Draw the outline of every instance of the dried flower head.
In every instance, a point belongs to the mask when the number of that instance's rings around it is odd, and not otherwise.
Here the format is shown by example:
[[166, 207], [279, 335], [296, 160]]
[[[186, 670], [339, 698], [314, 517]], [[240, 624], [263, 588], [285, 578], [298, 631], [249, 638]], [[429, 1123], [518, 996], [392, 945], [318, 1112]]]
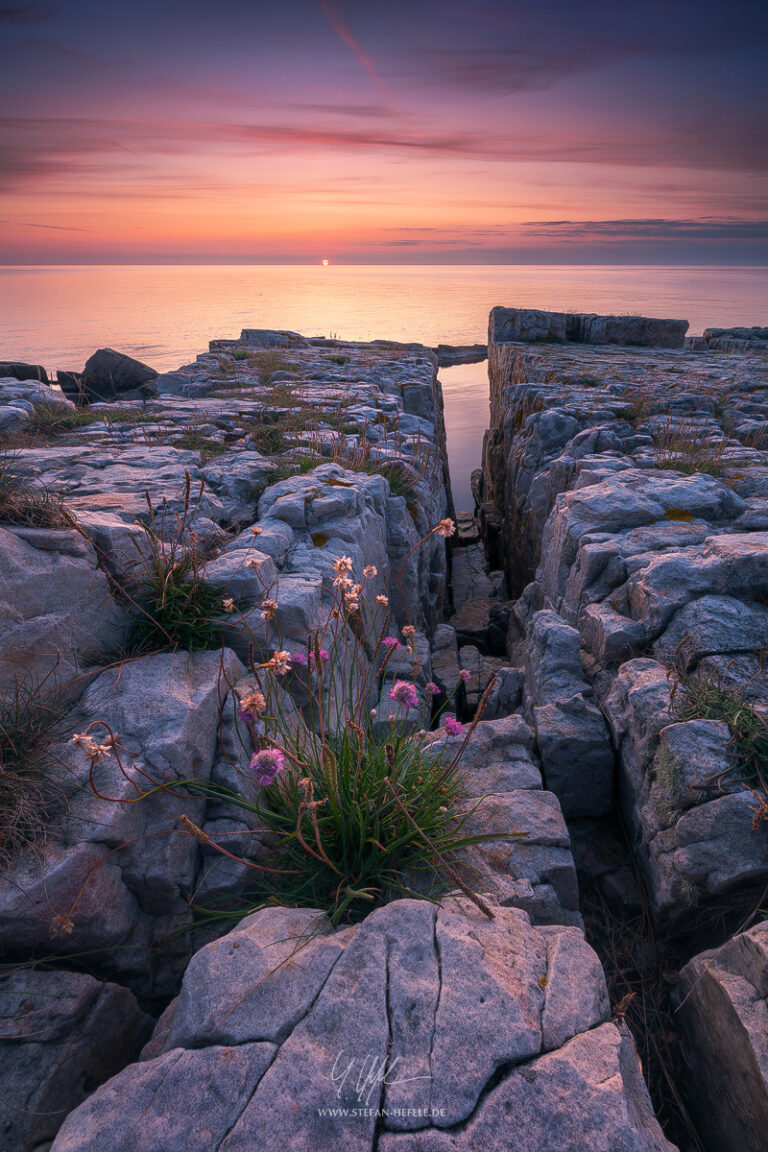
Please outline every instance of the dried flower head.
[[441, 537], [450, 537], [455, 533], [456, 527], [453, 520], [449, 518], [445, 518], [439, 522], [436, 530]]
[[225, 598], [223, 601], [223, 607], [226, 612], [231, 613], [236, 611], [235, 601], [231, 598]]
[[378, 574], [377, 568], [373, 565], [367, 565], [363, 571], [363, 575], [367, 578], [375, 578]]
[[251, 529], [251, 533], [255, 538], [263, 533], [263, 529], [257, 525], [253, 525]]
[[245, 568], [255, 571], [259, 569], [263, 561], [259, 558], [255, 557], [251, 557], [245, 561]]
[[283, 675], [290, 671], [291, 667], [291, 663], [290, 652], [283, 650], [273, 652], [272, 658], [268, 661], [266, 666], [278, 675]]
[[416, 632], [416, 628], [412, 625], [407, 625], [402, 628], [402, 634], [405, 638], [409, 639], [414, 636]]
[[54, 916], [51, 922], [51, 931], [53, 936], [67, 936], [71, 934], [74, 928], [74, 924], [70, 917], [65, 914]]
[[256, 717], [262, 714], [266, 707], [266, 700], [263, 694], [259, 690], [254, 688], [242, 696], [240, 703], [239, 714], [242, 719]]
[[107, 742], [100, 744], [85, 733], [75, 733], [69, 742], [75, 744], [84, 751], [87, 757], [95, 764], [111, 755], [116, 740], [111, 739]]
[[376, 596], [376, 604], [383, 607], [387, 607], [389, 603], [389, 598], [385, 595], [381, 594]]
[[339, 575], [352, 571], [353, 565], [351, 558], [347, 556], [341, 556], [334, 561], [332, 566], [334, 571]]
[[267, 598], [262, 603], [261, 615], [262, 619], [267, 620], [273, 619], [278, 607], [278, 603], [273, 599]]

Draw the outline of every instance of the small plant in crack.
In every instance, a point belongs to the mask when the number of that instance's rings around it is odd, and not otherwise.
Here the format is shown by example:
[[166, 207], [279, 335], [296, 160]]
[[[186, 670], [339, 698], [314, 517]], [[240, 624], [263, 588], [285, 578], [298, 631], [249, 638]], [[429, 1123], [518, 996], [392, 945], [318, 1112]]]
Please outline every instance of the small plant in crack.
[[143, 568], [134, 575], [128, 589], [129, 598], [139, 614], [126, 639], [126, 654], [137, 655], [152, 651], [184, 649], [190, 651], [218, 648], [221, 643], [222, 613], [228, 611], [226, 589], [205, 581], [202, 568], [207, 555], [194, 533], [193, 522], [203, 491], [202, 482], [196, 500], [191, 498], [191, 478], [186, 473], [183, 511], [176, 517], [169, 516], [165, 500], [159, 514], [146, 494], [150, 523], [142, 525], [145, 535], [145, 546], [140, 548]]
[[720, 677], [709, 675], [682, 674], [678, 674], [673, 684], [672, 703], [673, 713], [678, 720], [706, 719], [723, 721], [727, 724], [731, 737], [734, 765], [730, 774], [768, 797], [768, 723], [746, 700], [743, 692], [724, 685]]

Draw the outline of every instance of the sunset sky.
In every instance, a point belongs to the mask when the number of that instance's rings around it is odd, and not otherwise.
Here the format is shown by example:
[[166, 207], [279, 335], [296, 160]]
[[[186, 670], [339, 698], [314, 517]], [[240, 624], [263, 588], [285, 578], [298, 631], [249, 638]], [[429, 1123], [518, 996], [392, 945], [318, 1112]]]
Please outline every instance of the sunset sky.
[[672, 0], [479, 0], [335, 0], [127, 2], [0, 3], [0, 263], [218, 262], [379, 263], [768, 263], [768, 1]]

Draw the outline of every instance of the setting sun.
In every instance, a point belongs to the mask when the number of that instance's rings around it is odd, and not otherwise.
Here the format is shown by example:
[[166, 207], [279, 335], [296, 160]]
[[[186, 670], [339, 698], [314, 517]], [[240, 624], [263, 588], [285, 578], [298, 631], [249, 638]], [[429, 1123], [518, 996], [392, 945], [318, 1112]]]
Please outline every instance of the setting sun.
[[322, 261], [322, 265], [326, 267], [329, 265], [329, 260], [327, 259], [323, 259]]

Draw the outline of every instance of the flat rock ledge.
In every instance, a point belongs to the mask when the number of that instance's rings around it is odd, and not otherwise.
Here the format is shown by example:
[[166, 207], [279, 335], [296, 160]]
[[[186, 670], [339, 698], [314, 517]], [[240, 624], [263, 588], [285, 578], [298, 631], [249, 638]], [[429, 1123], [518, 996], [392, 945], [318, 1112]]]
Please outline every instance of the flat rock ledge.
[[184, 1146], [200, 1152], [258, 1152], [280, 1147], [317, 1152], [500, 1150], [576, 1152], [587, 1147], [638, 1152], [671, 1150], [654, 1120], [631, 1037], [611, 1020], [601, 965], [576, 927], [532, 927], [525, 912], [498, 908], [491, 921], [467, 903], [403, 900], [378, 910], [360, 925], [333, 932], [321, 913], [268, 908], [244, 920], [234, 931], [198, 952], [188, 967], [178, 999], [164, 1015], [141, 1060], [114, 1076], [66, 1119], [51, 1152], [95, 1152], [119, 1147], [129, 1152], [175, 1152]]

